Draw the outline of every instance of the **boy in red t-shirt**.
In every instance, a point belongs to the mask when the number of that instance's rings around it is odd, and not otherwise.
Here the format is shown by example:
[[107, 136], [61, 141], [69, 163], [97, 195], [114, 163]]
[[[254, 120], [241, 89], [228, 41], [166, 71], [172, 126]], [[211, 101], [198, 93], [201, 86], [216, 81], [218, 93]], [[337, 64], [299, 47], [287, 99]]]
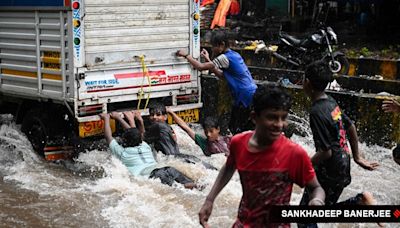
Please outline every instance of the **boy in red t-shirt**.
[[203, 227], [208, 227], [207, 222], [212, 211], [213, 203], [216, 197], [229, 181], [237, 168], [240, 176], [243, 192], [236, 221], [232, 227], [289, 227], [289, 224], [272, 224], [269, 220], [269, 205], [289, 205], [293, 182], [302, 187], [306, 186], [311, 189], [311, 200], [308, 205], [324, 205], [325, 194], [317, 179], [309, 157], [304, 149], [287, 138], [281, 133], [287, 125], [288, 112], [291, 106], [291, 97], [284, 91], [276, 87], [267, 88], [263, 86], [259, 86], [253, 98], [253, 110], [251, 114], [252, 119], [256, 126], [254, 131], [244, 132], [233, 137], [231, 142], [229, 155], [226, 164], [222, 167], [218, 176], [199, 213], [199, 220]]

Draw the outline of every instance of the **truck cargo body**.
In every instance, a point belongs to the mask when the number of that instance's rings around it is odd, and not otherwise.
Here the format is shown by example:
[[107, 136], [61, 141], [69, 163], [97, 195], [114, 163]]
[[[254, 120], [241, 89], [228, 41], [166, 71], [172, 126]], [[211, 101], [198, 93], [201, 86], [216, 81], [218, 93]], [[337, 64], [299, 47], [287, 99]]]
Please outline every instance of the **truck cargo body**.
[[[2, 0], [0, 4], [0, 104], [17, 101], [19, 105], [17, 112], [18, 120], [23, 121], [29, 111], [46, 112], [51, 116], [66, 115], [73, 118], [79, 127], [81, 137], [97, 134], [99, 129], [85, 131], [85, 126], [99, 120], [98, 114], [116, 110], [139, 109], [146, 115], [146, 103], [159, 99], [172, 106], [174, 110], [196, 110], [198, 120], [198, 110], [202, 105], [200, 99], [201, 92], [199, 75], [184, 58], [178, 58], [174, 55], [178, 49], [186, 49], [195, 59], [200, 57], [200, 36], [198, 15], [199, 11], [199, 2], [195, 0], [175, 0], [171, 1], [157, 0], [45, 0], [35, 1], [19, 0]], [[60, 105], [67, 112], [58, 114]]]

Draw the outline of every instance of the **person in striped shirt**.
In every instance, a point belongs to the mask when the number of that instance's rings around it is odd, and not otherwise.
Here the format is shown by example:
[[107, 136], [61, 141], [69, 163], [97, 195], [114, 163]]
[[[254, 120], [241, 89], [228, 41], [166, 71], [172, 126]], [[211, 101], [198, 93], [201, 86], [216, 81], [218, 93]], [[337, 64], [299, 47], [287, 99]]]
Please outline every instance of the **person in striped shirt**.
[[253, 96], [257, 87], [248, 68], [240, 54], [230, 48], [227, 34], [222, 30], [217, 29], [212, 31], [211, 40], [212, 50], [212, 54], [215, 58], [211, 60], [208, 52], [204, 48], [201, 53], [201, 54], [207, 62], [202, 63], [188, 54], [185, 50], [181, 50], [177, 51], [176, 56], [185, 57], [194, 68], [198, 70], [208, 70], [213, 73], [218, 77], [226, 80], [231, 92], [234, 102], [232, 105], [231, 114], [229, 125], [229, 128], [232, 134], [234, 134], [255, 128], [250, 119], [250, 108]]

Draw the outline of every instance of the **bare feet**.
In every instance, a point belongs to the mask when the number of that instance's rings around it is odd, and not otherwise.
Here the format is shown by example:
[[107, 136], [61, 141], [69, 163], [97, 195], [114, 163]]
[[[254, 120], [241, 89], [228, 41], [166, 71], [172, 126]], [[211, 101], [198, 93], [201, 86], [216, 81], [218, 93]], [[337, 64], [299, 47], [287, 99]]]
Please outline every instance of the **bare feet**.
[[[363, 192], [362, 195], [363, 195], [362, 200], [360, 203], [362, 205], [376, 205], [376, 201], [373, 196], [370, 192]], [[384, 224], [382, 223], [377, 223], [379, 227], [384, 227]]]
[[196, 187], [196, 184], [194, 183], [187, 183], [183, 185], [185, 186], [184, 187], [188, 189], [192, 189]]
[[362, 199], [360, 203], [362, 205], [375, 205], [376, 203], [376, 201], [373, 196], [370, 192], [363, 192], [362, 195], [363, 195]]
[[185, 186], [184, 187], [188, 189], [193, 189], [195, 188], [199, 190], [200, 191], [202, 191], [205, 187], [205, 185], [201, 185], [194, 183], [187, 183], [183, 185]]

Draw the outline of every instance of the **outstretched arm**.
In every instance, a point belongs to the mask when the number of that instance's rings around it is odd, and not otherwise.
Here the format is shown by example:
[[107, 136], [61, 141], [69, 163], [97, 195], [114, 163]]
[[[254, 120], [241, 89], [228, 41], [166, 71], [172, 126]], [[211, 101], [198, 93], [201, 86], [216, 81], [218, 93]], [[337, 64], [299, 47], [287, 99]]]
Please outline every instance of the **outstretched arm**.
[[196, 69], [201, 71], [204, 70], [208, 70], [215, 74], [215, 75], [219, 77], [223, 77], [223, 75], [222, 70], [218, 69], [210, 59], [208, 53], [204, 48], [201, 53], [202, 55], [206, 60], [206, 62], [205, 63], [201, 63], [201, 62], [195, 59], [186, 52], [183, 50], [178, 50], [176, 53], [177, 56], [181, 57], [185, 57], [192, 66]]
[[348, 131], [349, 136], [349, 140], [354, 161], [360, 166], [365, 169], [369, 170], [373, 170], [377, 168], [380, 165], [376, 162], [370, 162], [363, 158], [360, 153], [359, 151], [358, 144], [358, 137], [356, 129], [354, 124], [352, 124], [347, 131]]
[[213, 204], [215, 199], [220, 192], [226, 185], [232, 177], [235, 171], [235, 167], [233, 165], [229, 165], [225, 164], [221, 169], [215, 182], [202, 207], [199, 213], [199, 220], [200, 224], [204, 227], [209, 227], [207, 223], [208, 220], [212, 212]]
[[194, 140], [195, 138], [195, 132], [190, 128], [186, 122], [181, 119], [178, 115], [169, 108], [166, 109], [167, 113], [169, 113], [177, 124], [184, 130], [185, 130], [190, 137]]
[[136, 110], [134, 111], [133, 112], [134, 118], [138, 121], [138, 125], [137, 127], [140, 133], [141, 133], [142, 139], [144, 138], [145, 129], [144, 124], [143, 118], [142, 117], [140, 111]]
[[103, 119], [104, 123], [104, 133], [107, 143], [110, 144], [113, 139], [112, 134], [112, 133], [110, 125], [110, 115], [107, 113], [104, 113], [100, 114], [101, 119]]
[[120, 121], [121, 126], [122, 124], [123, 129], [127, 129], [131, 127], [129, 125], [123, 118], [123, 117], [122, 113], [118, 112], [112, 112], [110, 116], [114, 119], [117, 120], [118, 120], [119, 123]]

